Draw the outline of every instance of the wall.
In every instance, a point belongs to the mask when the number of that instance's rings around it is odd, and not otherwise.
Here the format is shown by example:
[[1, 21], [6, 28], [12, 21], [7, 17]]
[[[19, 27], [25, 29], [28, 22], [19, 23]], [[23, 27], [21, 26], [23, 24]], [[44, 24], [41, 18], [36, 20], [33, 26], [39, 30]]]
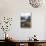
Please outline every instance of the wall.
[[45, 22], [44, 27], [45, 25], [44, 31], [45, 29], [44, 33], [44, 37], [46, 40], [46, 15], [45, 17]]
[[[45, 34], [44, 36], [45, 30], [44, 31], [45, 27], [44, 29], [45, 25], [45, 23], [44, 19], [45, 21], [46, 9], [44, 8], [32, 8], [30, 5], [28, 0], [0, 0], [0, 15], [1, 17], [5, 16], [8, 17], [6, 16], [11, 17], [13, 17], [13, 20], [12, 25], [10, 31], [7, 32], [9, 33], [18, 40], [26, 40], [30, 38], [28, 37], [32, 37], [35, 33], [36, 34], [38, 39], [40, 40], [44, 40], [45, 38]], [[28, 29], [21, 29], [20, 26], [20, 16], [21, 12], [32, 12], [32, 28]], [[2, 35], [0, 38], [1, 39], [2, 39]], [[2, 33], [1, 31], [0, 35]]]

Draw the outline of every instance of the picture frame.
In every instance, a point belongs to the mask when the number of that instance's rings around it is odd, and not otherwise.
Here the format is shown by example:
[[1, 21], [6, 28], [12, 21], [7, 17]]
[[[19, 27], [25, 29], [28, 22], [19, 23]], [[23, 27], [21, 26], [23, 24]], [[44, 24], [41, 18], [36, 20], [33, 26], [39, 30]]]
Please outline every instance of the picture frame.
[[32, 26], [32, 13], [21, 13], [21, 15], [20, 20], [21, 20], [20, 24], [21, 28], [31, 28]]

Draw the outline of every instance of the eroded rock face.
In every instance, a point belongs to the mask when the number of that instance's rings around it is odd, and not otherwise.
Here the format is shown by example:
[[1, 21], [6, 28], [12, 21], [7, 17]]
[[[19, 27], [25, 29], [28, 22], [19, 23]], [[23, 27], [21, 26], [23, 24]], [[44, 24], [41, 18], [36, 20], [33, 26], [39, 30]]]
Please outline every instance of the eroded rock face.
[[30, 5], [32, 5], [32, 7], [37, 8], [41, 5], [42, 1], [40, 0], [29, 0]]

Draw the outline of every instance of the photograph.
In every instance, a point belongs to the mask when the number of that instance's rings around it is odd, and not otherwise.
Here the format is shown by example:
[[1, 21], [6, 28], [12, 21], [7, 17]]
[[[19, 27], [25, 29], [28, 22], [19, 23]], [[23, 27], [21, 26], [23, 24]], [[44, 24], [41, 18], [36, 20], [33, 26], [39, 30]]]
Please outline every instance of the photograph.
[[21, 16], [21, 28], [30, 28], [31, 26], [31, 14], [29, 13], [23, 13]]

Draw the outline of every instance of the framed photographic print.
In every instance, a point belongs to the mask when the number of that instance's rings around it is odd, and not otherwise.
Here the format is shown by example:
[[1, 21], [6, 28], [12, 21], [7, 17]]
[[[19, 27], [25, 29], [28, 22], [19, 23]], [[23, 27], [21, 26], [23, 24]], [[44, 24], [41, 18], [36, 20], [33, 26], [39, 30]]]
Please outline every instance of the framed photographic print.
[[21, 27], [22, 28], [31, 28], [32, 24], [31, 20], [32, 16], [32, 13], [21, 13], [21, 19], [20, 17], [21, 21], [20, 23]]

